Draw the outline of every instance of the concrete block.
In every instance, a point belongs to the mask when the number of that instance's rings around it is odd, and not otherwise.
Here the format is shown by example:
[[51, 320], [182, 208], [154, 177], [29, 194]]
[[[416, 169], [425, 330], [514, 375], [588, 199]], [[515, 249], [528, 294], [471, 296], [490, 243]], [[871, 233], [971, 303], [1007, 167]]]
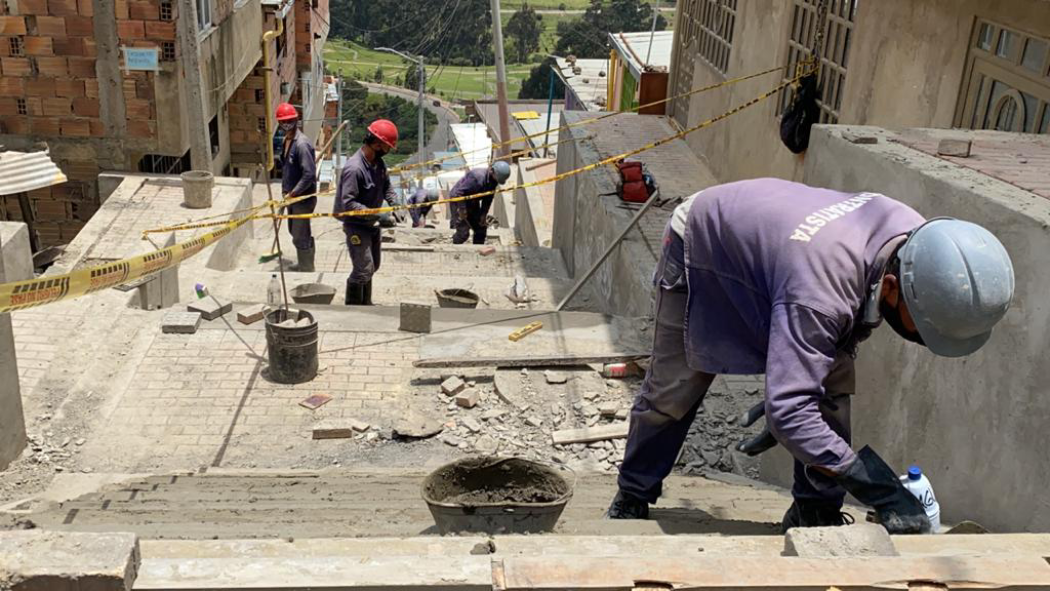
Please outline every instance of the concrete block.
[[4, 274], [4, 282], [10, 282], [28, 280], [34, 278], [34, 269], [28, 229], [25, 223], [19, 222], [0, 222], [0, 242], [3, 246], [2, 251]]
[[794, 528], [789, 530], [785, 536], [784, 549], [784, 556], [796, 556], [804, 558], [880, 556], [898, 556], [898, 553], [886, 529], [877, 524], [856, 524], [849, 526]]
[[568, 381], [568, 376], [563, 372], [562, 372], [548, 370], [544, 372], [545, 379], [548, 384], [564, 384]]
[[620, 409], [620, 405], [615, 402], [602, 402], [598, 407], [599, 412], [602, 417], [606, 418], [610, 418], [615, 417]]
[[162, 322], [162, 333], [185, 334], [194, 334], [199, 327], [203, 316], [198, 312], [189, 312], [173, 311], [166, 314]]
[[431, 333], [431, 306], [425, 304], [407, 303], [400, 303], [400, 331], [420, 333]]
[[323, 439], [345, 439], [353, 437], [354, 433], [352, 426], [348, 423], [340, 420], [338, 423], [329, 422], [320, 424], [314, 427], [312, 433], [312, 438], [316, 440]]
[[464, 408], [473, 408], [478, 404], [479, 394], [477, 390], [470, 388], [456, 395], [455, 401], [458, 406]]
[[442, 392], [446, 395], [451, 396], [457, 395], [467, 387], [467, 385], [462, 379], [457, 376], [452, 376], [445, 380], [441, 385]]
[[199, 312], [203, 318], [210, 321], [220, 317], [228, 312], [232, 311], [232, 303], [220, 303], [214, 297], [208, 296], [188, 305], [186, 309], [190, 312]]
[[[17, 360], [11, 318], [11, 314], [0, 314], [0, 376], [5, 376], [0, 382], [0, 471], [4, 470], [10, 463], [20, 455], [27, 443], [25, 424], [18, 375]], [[9, 255], [9, 245], [15, 254], [10, 256], [19, 261], [23, 256], [17, 252], [23, 249], [27, 257], [29, 252], [27, 233], [25, 245], [20, 246], [17, 239], [8, 244], [0, 233], [0, 283], [7, 281], [6, 266]], [[0, 229], [11, 229], [9, 224], [1, 224]]]
[[137, 536], [129, 533], [101, 533], [51, 532], [39, 530], [0, 532], [0, 588], [15, 591], [51, 591], [80, 590], [103, 591], [130, 591], [136, 579], [141, 562]]
[[947, 138], [940, 140], [936, 151], [939, 155], [963, 158], [968, 158], [971, 152], [972, 140], [961, 140]]
[[143, 310], [156, 310], [168, 308], [179, 302], [179, 278], [178, 274], [179, 266], [175, 267], [162, 271], [138, 286], [137, 301], [132, 303]]
[[264, 304], [257, 304], [238, 311], [237, 318], [240, 323], [248, 325], [252, 324], [263, 319], [266, 313], [270, 309]]

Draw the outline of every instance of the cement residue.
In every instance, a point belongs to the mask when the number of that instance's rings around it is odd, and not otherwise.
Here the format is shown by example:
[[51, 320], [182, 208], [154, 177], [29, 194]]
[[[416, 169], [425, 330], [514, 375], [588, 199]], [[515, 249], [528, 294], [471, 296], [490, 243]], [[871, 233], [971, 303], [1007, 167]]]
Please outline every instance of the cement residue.
[[467, 459], [442, 467], [430, 475], [424, 483], [424, 495], [429, 501], [474, 506], [501, 504], [528, 504], [556, 502], [566, 497], [571, 491], [571, 487], [558, 472], [541, 464], [515, 458], [502, 459], [482, 457]]

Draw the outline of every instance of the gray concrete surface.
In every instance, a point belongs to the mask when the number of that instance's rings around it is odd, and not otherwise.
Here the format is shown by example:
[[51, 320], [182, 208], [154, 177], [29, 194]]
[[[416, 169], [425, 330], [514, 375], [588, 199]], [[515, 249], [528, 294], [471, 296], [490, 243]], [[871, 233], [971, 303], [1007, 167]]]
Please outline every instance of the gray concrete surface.
[[[0, 314], [0, 376], [4, 376], [0, 381], [0, 471], [4, 470], [24, 449], [27, 441], [20, 385], [16, 351], [10, 314]], [[7, 282], [6, 266], [9, 258], [14, 265], [28, 253], [28, 239], [24, 224], [16, 224], [4, 223], [0, 227], [0, 283]], [[8, 246], [7, 237], [13, 235], [12, 226], [21, 226], [23, 241], [13, 240]]]
[[0, 532], [0, 589], [16, 591], [131, 591], [141, 562], [137, 538], [133, 534], [29, 531]]
[[[514, 192], [515, 212], [514, 230], [516, 236], [525, 246], [551, 246], [553, 213], [551, 206], [553, 202], [553, 188], [550, 184], [532, 187], [520, 188]], [[518, 163], [518, 185], [530, 184], [554, 176], [557, 166], [556, 160], [524, 159]]]
[[24, 222], [6, 222], [0, 222], [0, 242], [3, 246], [2, 251], [4, 275], [4, 282], [10, 282], [27, 280], [34, 278], [34, 270], [28, 228]]
[[898, 553], [887, 530], [882, 525], [861, 523], [846, 527], [838, 526], [798, 528], [789, 529], [784, 538], [784, 555], [808, 558], [856, 556], [896, 556]]
[[[1050, 201], [953, 162], [922, 153], [895, 142], [895, 133], [868, 127], [816, 127], [806, 166], [806, 183], [842, 190], [879, 192], [905, 202], [925, 216], [951, 216], [982, 224], [999, 237], [1009, 252], [1015, 268], [1016, 292], [1011, 308], [982, 351], [963, 359], [938, 358], [924, 349], [899, 339], [889, 328], [880, 328], [859, 350], [856, 400], [853, 404], [854, 447], [870, 444], [901, 474], [913, 463], [920, 465], [933, 484], [945, 521], [976, 520], [993, 531], [1044, 531], [1050, 527], [1050, 505], [1046, 502], [1050, 481], [1050, 459], [1044, 444], [1050, 409], [1045, 387], [1050, 378], [1050, 306], [1047, 301], [1050, 285]], [[877, 145], [855, 145], [841, 138], [845, 132], [879, 137]], [[767, 468], [766, 475], [783, 482], [785, 463]], [[965, 137], [969, 132], [929, 130], [931, 137]], [[1013, 175], [1032, 170], [1020, 163]]]

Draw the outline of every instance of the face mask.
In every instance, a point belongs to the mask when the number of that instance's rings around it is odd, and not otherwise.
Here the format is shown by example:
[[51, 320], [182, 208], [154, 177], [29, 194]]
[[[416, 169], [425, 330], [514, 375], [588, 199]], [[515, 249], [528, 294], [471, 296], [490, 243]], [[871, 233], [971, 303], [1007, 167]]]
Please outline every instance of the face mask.
[[297, 126], [296, 122], [292, 121], [287, 122], [281, 122], [278, 127], [286, 134], [288, 134], [295, 130], [296, 130]]
[[918, 332], [912, 332], [907, 330], [904, 326], [900, 314], [899, 307], [891, 307], [884, 299], [879, 305], [881, 315], [894, 331], [903, 338], [911, 342], [926, 346]]

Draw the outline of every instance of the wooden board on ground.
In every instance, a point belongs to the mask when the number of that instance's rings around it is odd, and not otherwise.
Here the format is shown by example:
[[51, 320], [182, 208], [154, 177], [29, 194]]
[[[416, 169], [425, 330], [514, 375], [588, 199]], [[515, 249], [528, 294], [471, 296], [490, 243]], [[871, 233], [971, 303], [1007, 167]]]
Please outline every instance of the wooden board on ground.
[[649, 353], [632, 352], [589, 355], [512, 356], [488, 357], [455, 357], [419, 359], [413, 363], [413, 367], [424, 368], [469, 367], [506, 367], [510, 368], [556, 366], [568, 366], [613, 363], [631, 361], [642, 359], [649, 357]]
[[552, 440], [555, 445], [565, 445], [577, 443], [587, 443], [605, 440], [627, 438], [629, 427], [629, 422], [624, 421], [608, 425], [577, 429], [571, 429], [556, 431], [552, 434]]

